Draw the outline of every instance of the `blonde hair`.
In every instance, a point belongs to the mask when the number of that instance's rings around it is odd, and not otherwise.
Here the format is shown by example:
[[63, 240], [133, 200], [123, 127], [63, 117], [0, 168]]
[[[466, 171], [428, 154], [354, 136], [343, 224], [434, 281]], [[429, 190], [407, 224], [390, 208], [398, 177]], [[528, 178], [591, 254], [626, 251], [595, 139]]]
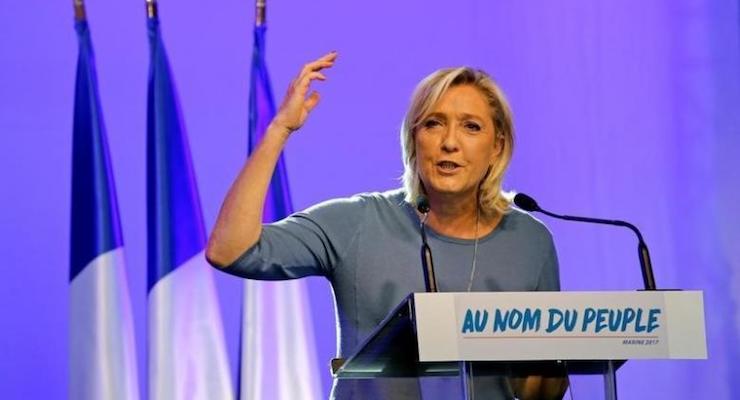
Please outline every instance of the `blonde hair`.
[[486, 215], [509, 212], [511, 202], [507, 194], [502, 191], [503, 176], [510, 162], [513, 152], [514, 138], [512, 113], [504, 94], [490, 76], [481, 70], [464, 67], [441, 69], [424, 78], [416, 88], [412, 96], [411, 104], [403, 121], [400, 132], [404, 166], [404, 173], [402, 179], [406, 195], [405, 200], [415, 206], [419, 197], [425, 194], [423, 186], [418, 173], [416, 151], [414, 136], [417, 129], [435, 105], [450, 87], [461, 85], [471, 85], [479, 89], [488, 102], [495, 131], [495, 135], [504, 142], [498, 160], [487, 173], [480, 184], [478, 198], [480, 210]]

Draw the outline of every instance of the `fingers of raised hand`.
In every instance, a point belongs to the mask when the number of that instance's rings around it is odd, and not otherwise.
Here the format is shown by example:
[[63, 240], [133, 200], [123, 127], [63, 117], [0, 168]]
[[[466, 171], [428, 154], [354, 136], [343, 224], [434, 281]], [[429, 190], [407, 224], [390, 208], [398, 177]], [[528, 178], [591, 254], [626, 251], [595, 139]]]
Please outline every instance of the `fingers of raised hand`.
[[305, 103], [306, 109], [310, 112], [318, 103], [320, 99], [320, 96], [318, 92], [314, 91], [312, 91], [310, 95], [308, 97]]
[[302, 77], [297, 83], [296, 81], [295, 89], [298, 94], [304, 97], [308, 91], [309, 86], [311, 81], [315, 80], [326, 81], [326, 76], [320, 72], [311, 72]]
[[305, 64], [300, 73], [297, 79], [300, 80], [306, 75], [312, 72], [319, 71], [322, 69], [332, 67], [337, 57], [337, 52], [331, 52], [312, 62]]
[[323, 81], [327, 79], [325, 75], [320, 71], [326, 68], [333, 66], [337, 56], [336, 52], [331, 52], [312, 62], [305, 65], [298, 76], [293, 80], [289, 86], [285, 97], [276, 117], [279, 122], [291, 131], [298, 129], [303, 123], [307, 115], [318, 103], [320, 99], [320, 95], [314, 90], [307, 96], [312, 81], [316, 80]]

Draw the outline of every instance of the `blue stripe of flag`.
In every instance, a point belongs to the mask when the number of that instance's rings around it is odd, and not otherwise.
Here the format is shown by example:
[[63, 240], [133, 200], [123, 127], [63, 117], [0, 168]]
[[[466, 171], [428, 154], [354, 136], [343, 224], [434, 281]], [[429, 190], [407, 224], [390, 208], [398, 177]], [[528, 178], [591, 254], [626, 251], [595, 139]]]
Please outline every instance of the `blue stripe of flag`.
[[175, 88], [159, 27], [159, 19], [150, 17], [147, 22], [150, 45], [150, 65], [148, 89], [147, 126], [147, 196], [148, 240], [148, 287], [149, 291], [163, 277], [204, 249], [206, 239], [199, 198], [187, 138], [181, 117]]
[[70, 274], [70, 282], [97, 256], [123, 245], [114, 180], [112, 172], [104, 123], [99, 99], [93, 49], [87, 21], [77, 21], [75, 25], [79, 43], [79, 54], [76, 80], [73, 131], [73, 146], [71, 228]]

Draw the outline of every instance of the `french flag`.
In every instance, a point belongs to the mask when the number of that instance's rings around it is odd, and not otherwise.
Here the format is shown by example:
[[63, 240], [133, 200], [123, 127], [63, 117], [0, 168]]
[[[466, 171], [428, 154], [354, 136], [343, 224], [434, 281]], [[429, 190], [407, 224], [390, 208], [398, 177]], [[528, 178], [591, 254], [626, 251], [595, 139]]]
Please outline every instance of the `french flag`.
[[[298, 280], [278, 282], [246, 280], [244, 287], [244, 299], [242, 317], [239, 394], [240, 400], [255, 400], [268, 399], [281, 400], [304, 399], [318, 399], [322, 397], [320, 379], [318, 373], [328, 367], [317, 362], [314, 330], [310, 314], [308, 288], [305, 280]], [[254, 27], [254, 43], [252, 59], [249, 101], [249, 153], [256, 147], [275, 113], [275, 109], [265, 57], [265, 41], [266, 25], [262, 23]], [[265, 203], [263, 221], [269, 223], [286, 217], [293, 212], [284, 159], [281, 155], [272, 178]]]
[[139, 399], [139, 394], [132, 313], [123, 254], [123, 244], [115, 188], [102, 113], [99, 100], [94, 57], [88, 24], [81, 12], [75, 24], [79, 46], [74, 108], [70, 264], [70, 353], [69, 398], [83, 400], [112, 399]]
[[225, 347], [221, 316], [212, 275], [212, 268], [206, 263], [204, 255], [206, 236], [190, 153], [178, 106], [174, 85], [162, 40], [157, 15], [150, 11], [147, 23], [150, 43], [150, 66], [148, 92], [147, 133], [148, 295], [148, 351], [149, 399], [233, 399], [234, 395]]

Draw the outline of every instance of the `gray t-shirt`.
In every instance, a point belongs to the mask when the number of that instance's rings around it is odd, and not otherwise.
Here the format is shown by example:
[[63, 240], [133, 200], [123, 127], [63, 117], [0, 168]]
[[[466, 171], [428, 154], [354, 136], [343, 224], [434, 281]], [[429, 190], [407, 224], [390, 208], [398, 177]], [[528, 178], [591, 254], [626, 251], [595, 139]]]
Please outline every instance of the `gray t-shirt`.
[[[264, 226], [259, 242], [226, 269], [228, 273], [251, 279], [268, 280], [287, 280], [312, 275], [324, 276], [332, 283], [339, 326], [339, 357], [349, 357], [392, 309], [410, 293], [425, 291], [420, 255], [421, 240], [418, 217], [412, 206], [405, 201], [402, 189], [387, 192], [360, 194], [350, 198], [327, 201], [275, 223]], [[543, 224], [523, 211], [512, 209], [491, 233], [479, 239], [475, 274], [471, 291], [510, 291], [559, 290], [558, 262], [551, 235]], [[460, 397], [459, 378], [384, 378], [371, 380], [335, 380], [332, 399], [446, 399]], [[435, 271], [439, 291], [467, 291], [472, 264], [475, 241], [444, 236], [428, 228], [428, 242], [433, 252]], [[511, 396], [503, 379], [499, 377], [475, 379], [476, 397], [488, 399], [503, 399]]]

